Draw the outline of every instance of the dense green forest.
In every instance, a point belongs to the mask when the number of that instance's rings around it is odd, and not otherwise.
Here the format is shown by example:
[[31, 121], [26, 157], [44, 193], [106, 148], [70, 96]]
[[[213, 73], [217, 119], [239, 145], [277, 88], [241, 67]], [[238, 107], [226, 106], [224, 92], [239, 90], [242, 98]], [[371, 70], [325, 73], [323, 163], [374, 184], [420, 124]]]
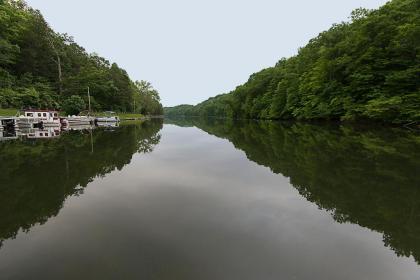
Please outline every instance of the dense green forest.
[[173, 119], [169, 118], [164, 122], [182, 126], [195, 126], [212, 135], [229, 140], [236, 148], [243, 151], [248, 159], [260, 165], [268, 167], [273, 172], [290, 178], [290, 182], [307, 200], [328, 211], [337, 222], [357, 224], [383, 234], [383, 242], [400, 256], [412, 256], [420, 263], [420, 188], [418, 176], [420, 163], [420, 134], [401, 128], [359, 125], [355, 126], [332, 123], [319, 125], [309, 123], [219, 119], [213, 118], [187, 118]]
[[319, 119], [342, 120], [372, 120], [396, 123], [420, 122], [420, 0], [393, 0], [377, 10], [357, 9], [351, 13], [350, 21], [334, 25], [327, 31], [321, 33], [304, 47], [299, 50], [296, 56], [278, 61], [275, 66], [253, 74], [248, 81], [231, 92], [211, 98], [195, 106], [183, 105], [165, 109], [165, 115], [214, 116], [228, 118], [275, 119], [297, 119], [306, 120]]
[[162, 114], [162, 109], [158, 92], [146, 81], [132, 81], [125, 70], [121, 69], [116, 63], [112, 63], [94, 53], [90, 55], [67, 34], [58, 34], [51, 29], [39, 11], [31, 8], [23, 1], [0, 0], [0, 108], [20, 108], [27, 107], [60, 109], [66, 102], [87, 105], [87, 88], [90, 88], [92, 99], [92, 108], [97, 111], [104, 110], [112, 110], [126, 112], [137, 112], [145, 114]]

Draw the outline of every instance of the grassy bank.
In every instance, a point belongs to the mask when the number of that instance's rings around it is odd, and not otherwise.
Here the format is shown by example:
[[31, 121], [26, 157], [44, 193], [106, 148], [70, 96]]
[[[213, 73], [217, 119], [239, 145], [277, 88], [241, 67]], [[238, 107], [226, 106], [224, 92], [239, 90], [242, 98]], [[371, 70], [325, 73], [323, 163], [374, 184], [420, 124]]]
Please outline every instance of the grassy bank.
[[0, 116], [15, 116], [16, 114], [19, 110], [17, 109], [6, 109], [0, 108]]

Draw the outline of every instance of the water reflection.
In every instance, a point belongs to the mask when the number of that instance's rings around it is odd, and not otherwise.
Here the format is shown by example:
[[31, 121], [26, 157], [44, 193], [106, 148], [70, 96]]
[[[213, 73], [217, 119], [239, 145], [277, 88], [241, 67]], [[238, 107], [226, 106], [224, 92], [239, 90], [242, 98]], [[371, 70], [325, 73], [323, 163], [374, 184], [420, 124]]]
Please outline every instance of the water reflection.
[[60, 136], [62, 132], [67, 131], [71, 131], [92, 130], [96, 128], [106, 128], [111, 129], [116, 128], [120, 126], [120, 122], [100, 122], [95, 125], [89, 124], [73, 124], [61, 127], [56, 126], [37, 128], [39, 127], [30, 127], [16, 128], [4, 129], [3, 126], [0, 126], [0, 141], [12, 140], [28, 138], [26, 139], [44, 139], [55, 138]]
[[64, 132], [58, 137], [45, 140], [24, 138], [20, 141], [0, 141], [0, 164], [2, 179], [0, 186], [0, 239], [4, 241], [0, 253], [0, 279], [19, 279], [250, 279], [417, 279], [420, 274], [419, 257], [419, 198], [417, 193], [420, 153], [419, 135], [397, 129], [261, 122], [237, 122], [206, 120], [166, 121], [181, 126], [195, 126], [201, 129], [163, 125], [160, 120], [140, 124], [117, 127]]
[[61, 134], [61, 129], [56, 127], [47, 127], [42, 129], [36, 128], [28, 128], [20, 130], [16, 132], [16, 135], [22, 138], [26, 137], [29, 139], [42, 139], [55, 138], [60, 136]]
[[357, 224], [383, 234], [383, 242], [399, 256], [413, 256], [418, 264], [420, 261], [420, 135], [407, 130], [385, 127], [363, 127], [331, 125], [317, 125], [311, 124], [244, 121], [238, 122], [210, 119], [179, 119], [165, 121], [182, 127], [195, 126], [217, 137], [227, 139], [238, 149], [244, 151], [249, 159], [259, 164], [270, 168], [274, 173], [278, 173], [290, 178], [290, 182], [306, 199], [331, 212], [332, 217], [339, 223], [350, 223]]
[[[68, 196], [77, 196], [83, 193], [84, 189], [95, 177], [102, 176], [116, 169], [121, 170], [125, 164], [129, 164], [134, 153], [150, 153], [160, 140], [159, 132], [162, 127], [162, 121], [156, 120], [151, 122], [137, 123], [129, 125], [123, 125], [112, 130], [106, 129], [87, 130], [85, 129], [66, 132], [60, 136], [61, 132], [51, 128], [44, 130], [35, 130], [21, 131], [14, 137], [17, 138], [21, 132], [27, 136], [19, 141], [8, 141], [0, 142], [0, 167], [2, 179], [0, 186], [0, 245], [4, 240], [15, 237], [19, 230], [27, 231], [36, 224], [43, 224], [50, 218], [58, 214]], [[32, 141], [36, 138], [49, 138], [49, 141]]]

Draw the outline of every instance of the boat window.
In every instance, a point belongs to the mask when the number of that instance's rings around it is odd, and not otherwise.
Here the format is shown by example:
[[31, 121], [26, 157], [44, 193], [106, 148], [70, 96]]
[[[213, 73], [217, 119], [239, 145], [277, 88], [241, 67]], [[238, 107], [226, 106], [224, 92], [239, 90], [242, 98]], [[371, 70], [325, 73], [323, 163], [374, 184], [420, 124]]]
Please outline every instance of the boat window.
[[43, 113], [43, 116], [46, 117], [48, 115], [45, 113]]
[[26, 116], [29, 117], [33, 117], [33, 113], [26, 113]]
[[41, 117], [41, 113], [38, 113], [38, 117]]
[[47, 133], [45, 133], [45, 136], [48, 137], [50, 135]]
[[41, 136], [43, 136], [43, 133], [38, 134]]
[[58, 114], [56, 113], [54, 113], [54, 117], [58, 117]]

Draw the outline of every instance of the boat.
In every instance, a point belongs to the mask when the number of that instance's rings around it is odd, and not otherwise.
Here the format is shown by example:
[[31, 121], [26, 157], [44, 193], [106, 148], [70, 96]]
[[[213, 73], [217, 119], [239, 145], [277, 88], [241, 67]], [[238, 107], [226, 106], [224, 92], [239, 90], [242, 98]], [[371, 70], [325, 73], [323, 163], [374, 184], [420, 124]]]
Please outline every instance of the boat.
[[115, 115], [115, 112], [111, 111], [107, 111], [105, 112], [106, 116], [98, 117], [95, 119], [95, 123], [97, 124], [100, 123], [104, 124], [105, 123], [119, 123], [120, 121], [119, 117]]
[[98, 122], [95, 124], [99, 127], [101, 127], [114, 128], [119, 127], [119, 122], [112, 121], [114, 122]]
[[24, 129], [37, 128], [42, 127], [42, 123], [38, 118], [30, 117], [20, 116], [16, 118], [16, 129]]
[[94, 123], [94, 119], [92, 117], [86, 116], [69, 116], [68, 115], [67, 120], [69, 127], [73, 126], [90, 125]]
[[29, 109], [24, 111], [24, 115], [22, 115], [18, 118], [20, 123], [22, 127], [27, 127], [32, 128], [36, 127], [36, 123], [40, 127], [61, 127], [61, 124], [58, 111], [50, 110], [37, 110]]
[[15, 129], [16, 125], [16, 118], [14, 117], [0, 117], [0, 130], [8, 130]]
[[113, 116], [111, 117], [99, 117], [94, 120], [98, 123], [116, 123], [120, 122], [120, 120], [118, 116]]

